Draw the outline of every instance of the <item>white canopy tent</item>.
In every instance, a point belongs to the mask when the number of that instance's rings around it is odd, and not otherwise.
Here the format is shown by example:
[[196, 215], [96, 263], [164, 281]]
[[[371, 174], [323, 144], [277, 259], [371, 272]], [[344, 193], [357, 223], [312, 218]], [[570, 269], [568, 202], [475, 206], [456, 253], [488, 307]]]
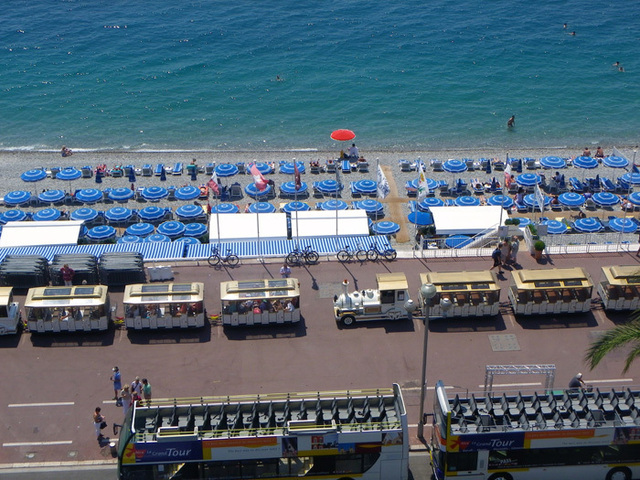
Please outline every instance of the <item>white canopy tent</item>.
[[287, 240], [287, 221], [285, 213], [243, 213], [241, 214], [213, 214], [210, 216], [209, 237], [211, 244], [219, 241], [232, 241], [261, 240]]
[[368, 219], [366, 211], [362, 210], [322, 210], [318, 211], [295, 211], [291, 213], [291, 222], [292, 238], [305, 237], [311, 237], [365, 235], [369, 235]]
[[67, 220], [65, 221], [57, 221], [9, 222], [3, 226], [0, 238], [0, 247], [14, 247], [33, 246], [56, 245], [77, 245], [82, 223], [82, 221], [75, 221]]
[[452, 207], [448, 206], [440, 207], [430, 207], [437, 235], [450, 235], [459, 234], [474, 235], [492, 229], [496, 229], [503, 224], [509, 217], [508, 213], [500, 206], [488, 206], [460, 206]]

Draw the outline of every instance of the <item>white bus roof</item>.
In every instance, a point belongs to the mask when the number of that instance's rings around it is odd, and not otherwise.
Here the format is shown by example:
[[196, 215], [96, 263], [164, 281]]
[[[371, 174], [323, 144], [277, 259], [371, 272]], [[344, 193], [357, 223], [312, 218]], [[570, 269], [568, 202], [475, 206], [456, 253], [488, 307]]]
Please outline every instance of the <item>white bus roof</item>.
[[126, 286], [123, 299], [123, 303], [128, 304], [148, 304], [171, 303], [198, 302], [203, 301], [204, 295], [204, 284], [200, 282], [194, 282], [192, 283], [169, 283], [147, 284], [132, 284]]
[[232, 281], [221, 282], [220, 287], [221, 300], [225, 301], [246, 300], [260, 298], [276, 299], [277, 298], [286, 298], [299, 296], [299, 281], [295, 278], [284, 278], [282, 279], [264, 279]]
[[397, 273], [380, 273], [376, 274], [376, 277], [379, 290], [408, 290], [408, 284], [405, 273], [399, 272]]
[[97, 306], [105, 304], [108, 291], [106, 286], [102, 285], [83, 285], [79, 286], [39, 287], [29, 289], [25, 303], [25, 307], [30, 308], [44, 308], [67, 307], [92, 306]]

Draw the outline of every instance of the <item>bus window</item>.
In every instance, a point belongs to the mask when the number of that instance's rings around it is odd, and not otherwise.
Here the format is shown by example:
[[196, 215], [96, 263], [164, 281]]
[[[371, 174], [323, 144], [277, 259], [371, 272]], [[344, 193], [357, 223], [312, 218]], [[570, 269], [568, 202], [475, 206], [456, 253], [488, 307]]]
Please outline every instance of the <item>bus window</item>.
[[460, 453], [449, 453], [447, 457], [447, 463], [446, 467], [448, 472], [473, 471], [477, 469], [477, 464], [478, 452], [462, 452]]

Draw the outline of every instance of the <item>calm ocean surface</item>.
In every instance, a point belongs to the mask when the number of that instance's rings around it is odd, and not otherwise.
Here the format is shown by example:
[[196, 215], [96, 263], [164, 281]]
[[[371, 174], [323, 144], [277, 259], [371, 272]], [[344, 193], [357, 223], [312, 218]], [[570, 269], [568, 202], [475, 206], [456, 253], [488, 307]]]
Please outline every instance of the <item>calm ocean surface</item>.
[[[337, 127], [354, 129], [360, 149], [417, 149], [607, 145], [634, 145], [640, 141], [640, 3], [597, 0], [523, 0], [482, 2], [477, 0], [425, 0], [314, 2], [287, 0], [260, 2], [79, 1], [19, 0], [3, 11], [3, 27], [0, 34], [0, 149], [59, 149], [63, 143], [75, 149], [139, 150], [336, 148], [328, 134]], [[516, 128], [507, 131], [506, 120], [515, 113]], [[622, 73], [611, 65], [618, 60], [626, 70]]]

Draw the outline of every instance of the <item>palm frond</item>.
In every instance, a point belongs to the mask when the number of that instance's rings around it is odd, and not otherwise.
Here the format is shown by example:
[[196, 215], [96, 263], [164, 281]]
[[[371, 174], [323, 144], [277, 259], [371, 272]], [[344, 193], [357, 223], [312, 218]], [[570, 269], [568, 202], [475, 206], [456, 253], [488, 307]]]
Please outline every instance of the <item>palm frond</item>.
[[626, 324], [618, 326], [607, 332], [599, 339], [592, 343], [585, 356], [585, 360], [592, 371], [608, 353], [621, 347], [631, 344], [633, 348], [632, 352], [637, 351], [631, 358], [627, 357], [627, 365], [624, 370], [626, 372], [629, 367], [631, 362], [640, 354], [640, 320], [634, 320]]

